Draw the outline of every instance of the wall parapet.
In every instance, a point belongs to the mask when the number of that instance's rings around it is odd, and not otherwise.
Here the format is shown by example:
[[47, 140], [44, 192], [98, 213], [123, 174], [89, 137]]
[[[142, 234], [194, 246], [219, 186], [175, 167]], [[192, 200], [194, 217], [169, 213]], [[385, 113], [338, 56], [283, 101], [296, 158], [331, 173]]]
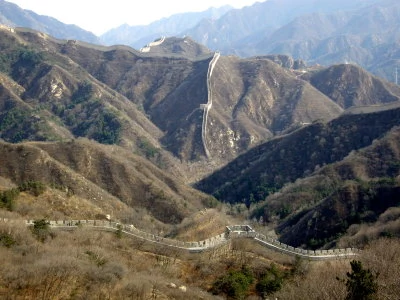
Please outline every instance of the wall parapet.
[[[282, 243], [278, 240], [256, 232], [253, 228], [248, 225], [237, 225], [227, 226], [224, 233], [199, 241], [183, 241], [167, 238], [142, 231], [138, 229], [132, 224], [122, 224], [114, 221], [104, 220], [52, 220], [47, 222], [53, 228], [64, 229], [73, 229], [81, 227], [89, 227], [95, 229], [109, 231], [120, 231], [125, 234], [133, 237], [143, 239], [147, 241], [166, 246], [187, 250], [190, 252], [199, 252], [226, 244], [230, 242], [230, 240], [239, 238], [252, 239], [256, 241], [263, 246], [276, 251], [289, 255], [298, 256], [312, 260], [348, 258], [358, 255], [361, 250], [354, 248], [333, 249], [325, 250], [309, 250], [295, 247]], [[34, 220], [28, 220], [24, 222], [28, 226], [34, 226]], [[12, 219], [0, 218], [1, 222], [10, 222]]]

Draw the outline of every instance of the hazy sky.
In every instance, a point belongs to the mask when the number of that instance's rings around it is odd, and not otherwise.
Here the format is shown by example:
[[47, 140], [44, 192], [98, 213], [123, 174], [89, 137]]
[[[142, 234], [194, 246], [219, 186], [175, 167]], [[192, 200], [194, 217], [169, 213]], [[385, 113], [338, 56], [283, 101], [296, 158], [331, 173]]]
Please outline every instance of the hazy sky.
[[[210, 7], [219, 7], [228, 4], [234, 7], [238, 8], [255, 3], [257, 0], [174, 0], [144, 0], [140, 1], [136, 0], [61, 0], [6, 0], [16, 4], [22, 8], [31, 10], [39, 14], [53, 17], [66, 24], [73, 24], [99, 35], [109, 30], [125, 23], [132, 25], [146, 25], [153, 21], [178, 13], [186, 12], [203, 11]], [[266, 1], [264, 0], [258, 0], [260, 2]]]

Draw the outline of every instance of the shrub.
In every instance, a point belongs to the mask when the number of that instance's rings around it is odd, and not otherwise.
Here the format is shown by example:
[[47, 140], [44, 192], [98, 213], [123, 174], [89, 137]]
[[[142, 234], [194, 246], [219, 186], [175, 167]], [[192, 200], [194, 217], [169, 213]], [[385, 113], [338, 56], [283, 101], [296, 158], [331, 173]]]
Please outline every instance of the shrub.
[[105, 258], [101, 255], [100, 254], [90, 250], [88, 250], [84, 253], [88, 255], [89, 260], [93, 262], [97, 267], [101, 267], [105, 265], [107, 263], [107, 259]]
[[46, 188], [45, 184], [41, 183], [43, 182], [35, 181], [30, 181], [22, 183], [18, 188], [20, 192], [27, 192], [37, 197], [45, 192]]
[[95, 115], [93, 118], [86, 120], [82, 122], [78, 122], [74, 116], [68, 117], [67, 123], [71, 126], [77, 126], [72, 130], [75, 136], [85, 136], [93, 139], [100, 143], [107, 144], [115, 144], [119, 142], [122, 130], [122, 124], [118, 117], [114, 112], [110, 111], [105, 111]]
[[16, 244], [16, 242], [14, 238], [9, 234], [4, 233], [0, 233], [0, 245], [2, 245], [8, 248], [9, 248], [15, 244]]
[[34, 225], [32, 229], [32, 232], [37, 239], [42, 242], [44, 242], [50, 234], [50, 228], [49, 225], [51, 224], [44, 219], [39, 219], [41, 220], [36, 220], [34, 221]]
[[83, 82], [73, 94], [71, 97], [71, 101], [75, 104], [77, 104], [88, 101], [93, 95], [93, 88], [92, 84], [88, 82]]
[[152, 158], [160, 154], [160, 153], [159, 149], [158, 149], [151, 144], [148, 140], [144, 138], [140, 138], [138, 141], [138, 146], [139, 148], [148, 159]]
[[212, 287], [210, 291], [215, 295], [222, 294], [226, 295], [228, 298], [235, 299], [243, 299], [246, 295], [248, 291], [250, 286], [253, 282], [253, 276], [250, 271], [246, 268], [242, 268], [241, 270], [231, 270], [225, 275], [221, 277], [214, 282]]
[[256, 285], [256, 290], [258, 294], [262, 297], [264, 297], [275, 292], [279, 291], [282, 287], [284, 276], [274, 264], [272, 264], [270, 269], [264, 274], [263, 275], [261, 279]]
[[211, 196], [203, 199], [202, 198], [202, 203], [205, 207], [210, 208], [216, 208], [218, 206], [219, 202], [217, 199]]
[[19, 53], [19, 63], [22, 65], [26, 66], [33, 67], [37, 65], [42, 62], [44, 58], [43, 54], [32, 49], [21, 49]]
[[115, 232], [115, 236], [119, 239], [121, 239], [123, 234], [122, 229], [122, 227], [119, 223], [117, 226], [117, 230]]
[[10, 211], [12, 211], [14, 208], [15, 199], [17, 198], [19, 194], [19, 190], [17, 189], [9, 189], [11, 190], [7, 190], [0, 193], [0, 208], [5, 208]]

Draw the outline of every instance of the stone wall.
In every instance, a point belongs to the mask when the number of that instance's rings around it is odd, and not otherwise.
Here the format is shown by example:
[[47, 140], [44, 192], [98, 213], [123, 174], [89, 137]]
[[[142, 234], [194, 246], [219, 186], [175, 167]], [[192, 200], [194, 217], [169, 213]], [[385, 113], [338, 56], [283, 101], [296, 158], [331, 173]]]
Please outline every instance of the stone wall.
[[[132, 225], [122, 224], [115, 222], [104, 220], [62, 220], [60, 221], [48, 221], [51, 227], [61, 229], [73, 229], [82, 226], [91, 227], [95, 229], [110, 231], [115, 231], [120, 230], [126, 235], [146, 240], [155, 243], [171, 247], [187, 250], [190, 252], [200, 252], [207, 249], [214, 248], [228, 243], [233, 239], [240, 238], [253, 239], [262, 245], [268, 248], [285, 254], [307, 258], [313, 260], [346, 258], [358, 255], [360, 250], [354, 248], [323, 250], [308, 250], [294, 247], [280, 242], [276, 239], [272, 238], [256, 232], [248, 225], [235, 225], [226, 227], [225, 232], [211, 238], [200, 241], [186, 242], [159, 236], [142, 231]], [[34, 221], [29, 219], [25, 224], [33, 227]], [[9, 219], [0, 219], [0, 221], [7, 222]]]

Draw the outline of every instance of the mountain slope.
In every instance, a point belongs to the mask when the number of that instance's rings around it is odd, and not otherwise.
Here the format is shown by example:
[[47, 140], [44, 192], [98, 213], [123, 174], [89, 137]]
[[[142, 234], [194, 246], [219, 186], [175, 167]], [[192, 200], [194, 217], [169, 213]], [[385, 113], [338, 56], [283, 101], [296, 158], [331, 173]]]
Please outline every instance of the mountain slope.
[[310, 72], [301, 78], [307, 80], [320, 91], [332, 99], [344, 109], [361, 106], [386, 104], [387, 103], [398, 101], [400, 93], [400, 87], [376, 77], [367, 72], [363, 69], [355, 65], [347, 64], [343, 65], [334, 65], [314, 72]]
[[103, 210], [104, 214], [112, 211], [118, 218], [131, 218], [140, 216], [137, 212], [141, 211], [143, 215], [141, 219], [148, 214], [158, 222], [169, 224], [179, 223], [183, 218], [203, 207], [204, 203], [208, 203], [209, 196], [205, 195], [186, 186], [181, 182], [162, 171], [146, 160], [119, 147], [102, 145], [91, 141], [80, 139], [69, 142], [47, 143], [29, 143], [15, 144], [1, 143], [0, 151], [3, 158], [0, 163], [0, 176], [8, 179], [17, 185], [27, 182], [41, 182], [49, 186], [61, 187], [71, 194], [87, 200]]
[[0, 0], [0, 24], [2, 24], [11, 27], [25, 27], [40, 31], [61, 39], [75, 39], [92, 43], [101, 43], [98, 37], [92, 33], [82, 29], [75, 25], [67, 25], [51, 17], [39, 15], [29, 10], [25, 10], [12, 3], [2, 0]]
[[[310, 176], [288, 185], [278, 193], [270, 196], [257, 208], [255, 213], [268, 221], [275, 219], [279, 222], [278, 230], [281, 235], [280, 239], [291, 244], [315, 248], [323, 246], [329, 247], [341, 241], [338, 239], [348, 231], [348, 235], [343, 241], [345, 246], [360, 246], [366, 241], [361, 239], [376, 238], [380, 236], [399, 236], [399, 227], [393, 222], [397, 218], [393, 215], [395, 209], [399, 204], [398, 194], [400, 190], [400, 185], [398, 180], [399, 172], [399, 127], [396, 126], [380, 139], [375, 141], [368, 147], [357, 151], [353, 151], [341, 161], [321, 168]], [[370, 224], [371, 229], [368, 236], [360, 224]]]
[[[1, 69], [4, 73], [3, 78], [1, 103], [4, 109], [0, 115], [1, 137], [10, 143], [25, 140], [60, 140], [83, 136], [107, 144], [117, 144], [144, 155], [158, 165], [172, 170], [176, 176], [183, 177], [188, 175], [188, 180], [192, 180], [224, 164], [258, 144], [317, 120], [331, 120], [340, 115], [344, 108], [339, 98], [350, 88], [362, 98], [375, 99], [367, 102], [356, 101], [351, 105], [380, 104], [398, 100], [400, 91], [392, 85], [385, 83], [356, 67], [335, 67], [325, 72], [312, 69], [292, 70], [284, 64], [295, 65], [283, 57], [270, 56], [245, 59], [229, 56], [222, 56], [216, 61], [211, 78], [207, 78], [213, 54], [209, 50], [189, 39], [167, 38], [158, 45], [151, 46], [149, 52], [140, 52], [126, 46], [104, 47], [76, 41], [58, 40], [34, 31], [18, 29], [14, 33], [3, 29]], [[206, 155], [202, 139], [203, 131], [205, 144], [210, 152], [211, 164], [203, 164], [203, 170], [187, 175], [183, 169], [187, 163], [204, 161]], [[206, 120], [203, 114], [204, 106], [212, 96], [212, 105]], [[335, 86], [324, 88], [332, 76]], [[369, 88], [362, 90], [363, 83], [368, 83]], [[172, 155], [182, 160], [182, 165]]]
[[365, 147], [371, 144], [374, 139], [378, 138], [395, 126], [399, 125], [400, 108], [396, 108], [369, 114], [353, 114], [344, 115], [325, 124], [320, 122], [314, 123], [285, 136], [277, 138], [254, 148], [250, 150], [210, 176], [197, 183], [196, 187], [207, 193], [211, 193], [221, 200], [227, 202], [236, 203], [262, 200], [271, 193], [282, 188], [285, 183], [289, 183], [309, 174], [321, 166], [341, 160], [352, 151]]
[[341, 114], [341, 108], [315, 89], [307, 82], [296, 78], [295, 74], [282, 68], [268, 59], [259, 58], [242, 60], [234, 57], [221, 57], [214, 70], [213, 91], [213, 106], [209, 114], [209, 125], [208, 129], [210, 142], [209, 148], [213, 156], [234, 157], [245, 150], [259, 143], [294, 127], [320, 119], [329, 120]]

